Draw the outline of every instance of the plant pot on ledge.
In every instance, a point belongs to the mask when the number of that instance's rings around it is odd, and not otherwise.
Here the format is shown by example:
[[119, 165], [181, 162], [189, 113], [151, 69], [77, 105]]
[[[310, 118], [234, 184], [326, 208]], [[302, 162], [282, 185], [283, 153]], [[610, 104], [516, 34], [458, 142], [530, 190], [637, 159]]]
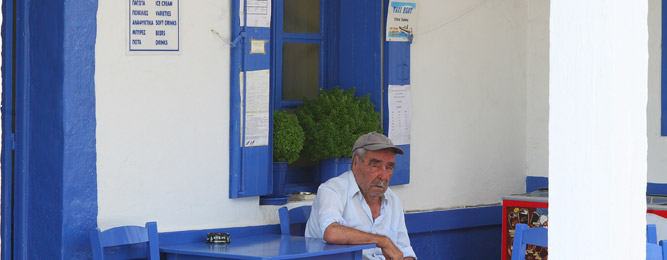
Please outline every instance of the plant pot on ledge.
[[335, 158], [325, 159], [321, 161], [320, 172], [321, 176], [320, 177], [321, 184], [332, 178], [340, 175], [351, 169], [352, 159], [353, 158], [341, 157], [339, 158]]
[[285, 204], [289, 201], [289, 196], [285, 196], [284, 192], [285, 188], [285, 180], [288, 164], [297, 160], [305, 139], [303, 130], [299, 124], [297, 117], [284, 111], [275, 111], [273, 115], [273, 157], [274, 161], [273, 166], [273, 191], [271, 195], [264, 196], [260, 197], [260, 205], [280, 205]]

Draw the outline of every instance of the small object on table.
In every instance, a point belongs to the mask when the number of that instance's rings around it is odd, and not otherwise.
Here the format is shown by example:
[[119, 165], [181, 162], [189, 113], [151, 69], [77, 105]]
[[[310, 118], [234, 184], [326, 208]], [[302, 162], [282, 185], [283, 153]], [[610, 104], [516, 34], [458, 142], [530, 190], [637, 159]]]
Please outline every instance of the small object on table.
[[206, 243], [219, 244], [225, 244], [230, 243], [230, 237], [229, 233], [221, 232], [216, 232], [212, 233], [207, 233]]

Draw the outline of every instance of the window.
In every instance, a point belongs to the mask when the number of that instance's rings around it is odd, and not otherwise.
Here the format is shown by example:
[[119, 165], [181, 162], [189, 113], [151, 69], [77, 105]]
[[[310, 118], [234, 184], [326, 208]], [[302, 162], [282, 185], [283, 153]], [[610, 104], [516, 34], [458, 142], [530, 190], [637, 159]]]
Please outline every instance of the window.
[[[355, 88], [355, 94], [359, 96], [369, 94], [376, 110], [382, 114], [385, 130], [387, 125], [387, 114], [382, 112], [387, 109], [385, 90], [387, 86], [387, 62], [397, 57], [384, 58], [394, 50], [409, 50], [409, 44], [397, 48], [384, 42], [384, 19], [388, 0], [272, 0], [272, 28], [241, 27], [237, 18], [232, 20], [232, 35], [245, 36], [243, 48], [232, 48], [231, 84], [230, 161], [230, 197], [234, 198], [269, 194], [271, 190], [271, 147], [244, 147], [242, 140], [244, 130], [242, 125], [243, 87], [237, 88], [232, 86], [243, 86], [243, 71], [271, 69], [271, 110], [294, 109], [301, 104], [303, 97], [314, 99], [321, 89], [329, 89], [339, 85], [341, 89]], [[319, 184], [312, 180], [317, 166], [293, 167], [288, 172], [286, 192], [297, 190], [315, 191]], [[407, 155], [397, 156], [397, 166], [391, 184], [404, 184], [409, 182], [409, 145], [402, 146]], [[265, 55], [249, 55], [248, 39], [269, 39], [270, 49]], [[232, 12], [238, 12], [238, 5], [247, 1], [232, 1]]]

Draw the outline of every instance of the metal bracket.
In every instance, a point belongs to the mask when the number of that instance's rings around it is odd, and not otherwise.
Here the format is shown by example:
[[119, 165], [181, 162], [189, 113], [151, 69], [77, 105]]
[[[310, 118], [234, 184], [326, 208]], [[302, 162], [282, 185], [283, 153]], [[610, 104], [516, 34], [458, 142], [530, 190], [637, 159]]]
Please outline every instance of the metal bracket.
[[230, 47], [236, 47], [236, 46], [242, 38], [246, 38], [246, 32], [244, 31], [243, 30], [240, 34], [233, 39], [230, 45], [232, 46]]

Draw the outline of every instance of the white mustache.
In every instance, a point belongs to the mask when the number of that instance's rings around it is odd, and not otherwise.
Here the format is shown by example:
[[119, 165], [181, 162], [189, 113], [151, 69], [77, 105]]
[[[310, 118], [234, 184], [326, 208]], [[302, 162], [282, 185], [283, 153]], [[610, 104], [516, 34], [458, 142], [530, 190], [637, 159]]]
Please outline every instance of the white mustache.
[[388, 185], [385, 184], [387, 183], [383, 181], [375, 181], [377, 182], [372, 182], [371, 185], [373, 187], [379, 187], [384, 188]]

